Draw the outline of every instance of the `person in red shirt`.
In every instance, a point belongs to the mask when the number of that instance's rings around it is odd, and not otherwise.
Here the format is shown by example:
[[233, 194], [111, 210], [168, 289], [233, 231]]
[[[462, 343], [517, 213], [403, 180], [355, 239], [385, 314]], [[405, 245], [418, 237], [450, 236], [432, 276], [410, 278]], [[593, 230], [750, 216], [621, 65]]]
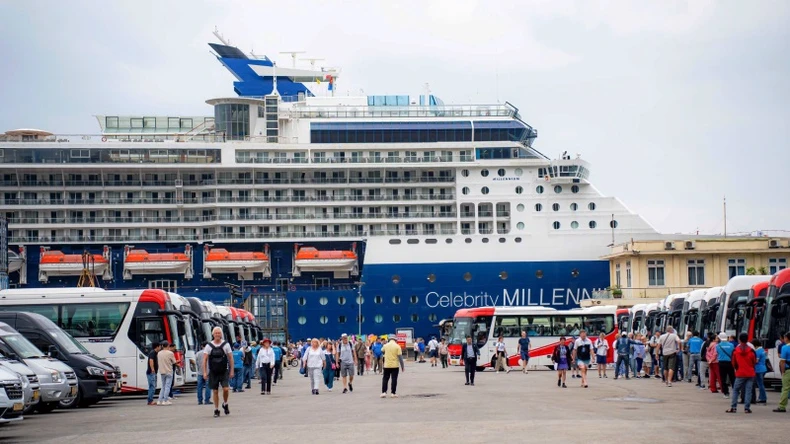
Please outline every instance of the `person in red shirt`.
[[756, 375], [755, 368], [757, 360], [754, 350], [747, 344], [748, 338], [748, 334], [744, 332], [739, 335], [739, 344], [732, 353], [732, 363], [734, 367], [736, 379], [733, 389], [733, 394], [731, 402], [731, 408], [726, 412], [731, 413], [736, 413], [737, 402], [739, 397], [739, 393], [744, 392], [745, 401], [744, 405], [746, 414], [751, 413], [750, 406], [753, 380]]

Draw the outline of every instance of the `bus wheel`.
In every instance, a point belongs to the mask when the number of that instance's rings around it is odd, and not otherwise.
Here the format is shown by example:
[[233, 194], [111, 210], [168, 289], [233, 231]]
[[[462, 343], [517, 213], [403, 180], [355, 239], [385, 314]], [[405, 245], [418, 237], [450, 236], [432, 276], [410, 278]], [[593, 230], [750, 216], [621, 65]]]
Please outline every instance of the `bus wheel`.
[[485, 370], [485, 367], [481, 366], [477, 366], [476, 369], [477, 372], [481, 372]]

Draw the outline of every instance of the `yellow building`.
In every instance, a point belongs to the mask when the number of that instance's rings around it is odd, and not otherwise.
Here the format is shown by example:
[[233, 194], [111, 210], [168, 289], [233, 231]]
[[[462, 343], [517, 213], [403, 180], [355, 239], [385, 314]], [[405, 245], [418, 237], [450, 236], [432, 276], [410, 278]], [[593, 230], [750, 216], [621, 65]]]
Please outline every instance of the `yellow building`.
[[[724, 238], [698, 237], [690, 238], [669, 238], [665, 240], [635, 241], [613, 246], [609, 255], [602, 257], [610, 261], [610, 282], [613, 296], [624, 300], [665, 297], [670, 294], [687, 292], [696, 289], [724, 285], [732, 276], [748, 274], [772, 274], [787, 267], [790, 256], [790, 238], [769, 238], [747, 237]], [[622, 294], [618, 294], [618, 287]]]

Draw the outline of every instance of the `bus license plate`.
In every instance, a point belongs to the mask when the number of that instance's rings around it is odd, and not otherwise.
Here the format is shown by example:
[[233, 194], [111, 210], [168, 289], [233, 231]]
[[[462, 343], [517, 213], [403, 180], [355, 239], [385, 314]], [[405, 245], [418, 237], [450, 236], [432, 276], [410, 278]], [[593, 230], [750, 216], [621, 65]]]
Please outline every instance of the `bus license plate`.
[[73, 387], [71, 387], [70, 394], [72, 396], [76, 396], [78, 388], [75, 386]]
[[24, 408], [24, 404], [22, 403], [14, 403], [13, 407], [13, 411], [17, 412], [18, 411], [22, 411]]
[[459, 365], [459, 360], [453, 359], [451, 361], [451, 365]]
[[38, 400], [40, 396], [40, 394], [39, 390], [34, 390], [32, 399], [33, 399], [34, 402]]

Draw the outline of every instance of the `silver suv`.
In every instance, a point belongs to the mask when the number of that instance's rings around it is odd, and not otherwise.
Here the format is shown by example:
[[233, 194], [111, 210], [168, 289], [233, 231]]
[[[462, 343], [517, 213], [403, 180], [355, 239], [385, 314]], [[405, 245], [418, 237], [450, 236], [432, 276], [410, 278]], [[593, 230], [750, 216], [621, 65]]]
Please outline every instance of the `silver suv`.
[[24, 393], [25, 407], [24, 412], [29, 413], [39, 404], [40, 398], [40, 384], [37, 376], [31, 369], [19, 361], [11, 360], [0, 354], [0, 367], [4, 368], [21, 376], [23, 385]]

